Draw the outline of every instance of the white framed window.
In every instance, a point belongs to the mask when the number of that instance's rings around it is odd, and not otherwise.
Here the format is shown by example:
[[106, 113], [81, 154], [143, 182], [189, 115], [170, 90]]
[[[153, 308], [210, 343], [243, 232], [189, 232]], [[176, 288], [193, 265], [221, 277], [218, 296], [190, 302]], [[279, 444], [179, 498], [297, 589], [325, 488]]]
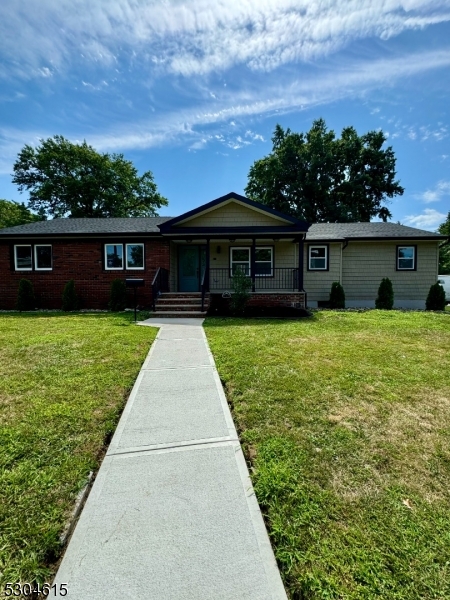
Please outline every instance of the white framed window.
[[397, 246], [397, 270], [416, 270], [416, 246]]
[[40, 271], [45, 270], [52, 270], [52, 245], [48, 244], [40, 244], [34, 246], [34, 259], [35, 269]]
[[123, 248], [123, 244], [105, 244], [105, 270], [123, 270], [124, 266]]
[[250, 249], [249, 247], [231, 247], [230, 250], [230, 263], [231, 277], [238, 269], [243, 271], [246, 275], [250, 276], [250, 266], [251, 262]]
[[310, 245], [308, 253], [308, 270], [328, 270], [328, 245]]
[[32, 260], [32, 245], [14, 245], [14, 256], [15, 270], [20, 271], [31, 271], [33, 267]]
[[126, 244], [126, 269], [135, 269], [144, 270], [144, 244], [140, 243], [133, 243], [129, 244]]
[[255, 250], [255, 276], [273, 276], [273, 247], [269, 246], [270, 247], [257, 247]]

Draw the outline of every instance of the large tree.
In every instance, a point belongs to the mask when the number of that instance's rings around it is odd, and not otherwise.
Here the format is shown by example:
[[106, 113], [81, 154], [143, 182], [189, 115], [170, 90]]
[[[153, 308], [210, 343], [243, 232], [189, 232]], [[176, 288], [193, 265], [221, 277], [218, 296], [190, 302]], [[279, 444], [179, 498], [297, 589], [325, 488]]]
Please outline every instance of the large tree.
[[[441, 244], [439, 254], [439, 274], [445, 274], [450, 275], [450, 243]], [[450, 210], [449, 212], [446, 221], [438, 227], [438, 232], [441, 234], [446, 235], [450, 238]]]
[[0, 228], [10, 227], [29, 223], [42, 220], [42, 216], [34, 214], [26, 207], [24, 203], [20, 203], [13, 201], [9, 201], [4, 199], [0, 199]]
[[75, 144], [61, 136], [56, 136], [41, 141], [36, 148], [26, 144], [19, 154], [14, 165], [13, 183], [17, 184], [21, 192], [25, 190], [29, 191], [29, 205], [33, 210], [40, 211], [51, 217], [116, 217], [157, 215], [156, 209], [167, 204], [167, 200], [159, 194], [150, 170], [140, 176], [132, 163], [119, 154], [100, 153], [86, 143]]
[[336, 138], [334, 131], [328, 130], [324, 119], [315, 120], [307, 133], [294, 133], [277, 125], [272, 139], [273, 147], [269, 155], [255, 162], [249, 172], [246, 193], [249, 197], [262, 202], [274, 208], [310, 222], [344, 222], [367, 221], [376, 216], [385, 221], [393, 216], [384, 204], [388, 198], [403, 194], [403, 189], [395, 179], [395, 156], [391, 147], [383, 148], [386, 138], [382, 131], [371, 131], [360, 136], [353, 127], [343, 128], [340, 138]]

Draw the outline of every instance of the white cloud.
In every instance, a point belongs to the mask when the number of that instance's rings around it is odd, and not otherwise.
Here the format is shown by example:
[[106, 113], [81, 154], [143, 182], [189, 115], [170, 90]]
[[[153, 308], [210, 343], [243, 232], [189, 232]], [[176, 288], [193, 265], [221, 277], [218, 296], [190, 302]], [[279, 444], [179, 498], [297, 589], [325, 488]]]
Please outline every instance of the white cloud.
[[52, 76], [52, 72], [48, 67], [44, 67], [39, 69], [38, 68], [38, 72], [42, 77], [47, 78], [51, 77]]
[[440, 180], [433, 189], [429, 189], [422, 193], [415, 196], [417, 198], [421, 200], [426, 203], [438, 202], [445, 196], [450, 196], [450, 181]]
[[310, 60], [332, 54], [356, 40], [373, 37], [385, 40], [408, 30], [419, 29], [450, 20], [450, 0], [329, 0], [325, 2], [312, 2], [308, 0], [192, 0], [186, 3], [175, 0], [141, 2], [137, 0], [40, 0], [36, 6], [16, 0], [2, 0], [0, 7], [0, 52], [5, 73], [27, 78], [52, 64], [54, 68], [69, 70], [79, 58], [91, 64], [113, 65], [120, 56], [145, 58], [154, 77], [154, 70], [190, 76], [221, 72], [237, 65], [245, 65], [253, 71], [270, 71], [284, 64]]
[[259, 141], [263, 142], [265, 141], [264, 137], [260, 134], [258, 134], [250, 130], [247, 130], [245, 133], [245, 137], [247, 137], [255, 141], [259, 140]]
[[[101, 151], [122, 151], [160, 146], [164, 144], [201, 143], [202, 139], [210, 140], [203, 129], [208, 128], [208, 135], [218, 135], [223, 136], [222, 143], [235, 149], [242, 145], [236, 139], [237, 135], [252, 142], [264, 141], [262, 136], [241, 124], [245, 117], [259, 118], [307, 109], [348, 97], [356, 97], [380, 86], [384, 86], [404, 77], [409, 77], [433, 67], [450, 67], [450, 52], [433, 51], [396, 58], [371, 61], [348, 61], [338, 69], [323, 69], [320, 76], [315, 74], [288, 82], [275, 83], [265, 86], [263, 95], [259, 88], [232, 90], [228, 88], [222, 90], [219, 98], [212, 101], [209, 95], [205, 98], [202, 87], [201, 97], [193, 107], [153, 112], [151, 118], [126, 122], [112, 119], [113, 125], [108, 129], [86, 134], [77, 127], [77, 137], [87, 137], [90, 144]], [[21, 131], [17, 129], [4, 129], [0, 134], [0, 171], [10, 172], [16, 154], [24, 144], [54, 135], [54, 131]], [[222, 130], [224, 124], [231, 130], [227, 133]], [[73, 140], [67, 128], [64, 134]], [[84, 90], [91, 86], [85, 81]], [[397, 137], [395, 132], [391, 137]]]
[[403, 124], [400, 120], [394, 123], [395, 132], [394, 132], [391, 137], [396, 138], [402, 137], [403, 138], [418, 142], [433, 141], [438, 142], [448, 137], [449, 133], [448, 127], [438, 123], [437, 128], [430, 125], [423, 125], [419, 126], [417, 125]]
[[433, 231], [443, 222], [444, 222], [447, 216], [445, 213], [441, 213], [433, 209], [425, 209], [422, 214], [416, 215], [411, 215], [407, 216], [404, 220], [406, 225]]
[[[107, 134], [98, 134], [92, 145], [112, 150], [121, 148], [144, 147], [160, 144], [162, 140], [173, 141], [178, 137], [195, 136], [203, 136], [198, 130], [205, 126], [218, 125], [226, 123], [234, 129], [238, 130], [238, 121], [247, 116], [258, 117], [286, 113], [297, 110], [303, 110], [348, 97], [355, 97], [379, 86], [389, 84], [403, 77], [408, 77], [429, 69], [431, 65], [438, 67], [450, 67], [450, 53], [436, 51], [417, 54], [392, 60], [379, 60], [367, 62], [348, 62], [339, 69], [324, 71], [320, 77], [316, 75], [293, 80], [289, 85], [277, 84], [265, 87], [263, 96], [259, 89], [222, 92], [220, 99], [212, 105], [210, 100], [191, 109], [184, 109], [163, 114], [159, 120], [153, 115], [151, 121], [120, 125]], [[259, 134], [249, 133], [247, 137], [256, 141]]]

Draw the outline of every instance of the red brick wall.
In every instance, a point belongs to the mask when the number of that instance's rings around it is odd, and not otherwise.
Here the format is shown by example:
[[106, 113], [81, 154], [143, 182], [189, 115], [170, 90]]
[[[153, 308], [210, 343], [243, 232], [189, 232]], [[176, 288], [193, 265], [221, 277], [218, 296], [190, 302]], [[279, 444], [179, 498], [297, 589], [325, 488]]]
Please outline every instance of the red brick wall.
[[[248, 306], [263, 306], [268, 307], [285, 306], [290, 307], [294, 303], [299, 304], [301, 308], [305, 308], [305, 296], [304, 292], [298, 292], [260, 293], [252, 293], [248, 302]], [[221, 294], [215, 294], [211, 293], [211, 303], [214, 303], [220, 306], [227, 305], [229, 301], [227, 299], [223, 299]]]
[[259, 293], [252, 293], [248, 303], [251, 306], [292, 306], [292, 303], [299, 304], [303, 309], [305, 306], [305, 296], [303, 292], [293, 293], [273, 293], [269, 294]]
[[[111, 282], [117, 278], [123, 279], [133, 277], [145, 279], [145, 286], [138, 289], [138, 304], [147, 307], [151, 306], [151, 283], [158, 267], [170, 268], [169, 240], [159, 239], [148, 239], [137, 238], [125, 240], [129, 243], [145, 243], [145, 270], [104, 271], [102, 257], [105, 242], [122, 242], [122, 239], [106, 240], [65, 240], [53, 241], [41, 240], [40, 243], [51, 243], [53, 252], [53, 271], [11, 271], [11, 257], [13, 242], [0, 241], [0, 309], [15, 309], [19, 280], [23, 277], [32, 281], [35, 291], [37, 308], [61, 309], [62, 294], [65, 283], [74, 278], [76, 290], [81, 302], [81, 308], [106, 309], [108, 305]], [[130, 308], [133, 304], [133, 290], [129, 289]], [[26, 244], [30, 241], [24, 240], [17, 243]]]

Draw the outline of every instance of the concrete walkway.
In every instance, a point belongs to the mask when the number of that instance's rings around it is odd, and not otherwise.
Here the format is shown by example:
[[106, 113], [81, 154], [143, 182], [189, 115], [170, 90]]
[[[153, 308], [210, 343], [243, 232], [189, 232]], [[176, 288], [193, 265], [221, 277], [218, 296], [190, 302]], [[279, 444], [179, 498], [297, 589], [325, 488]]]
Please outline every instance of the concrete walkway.
[[68, 594], [64, 597], [71, 600], [108, 600], [112, 599], [155, 600], [286, 600], [286, 596], [251, 483], [232, 419], [200, 319], [167, 319], [160, 322], [148, 321], [144, 325], [161, 326], [158, 335], [141, 370], [64, 557], [54, 583], [67, 583]]

